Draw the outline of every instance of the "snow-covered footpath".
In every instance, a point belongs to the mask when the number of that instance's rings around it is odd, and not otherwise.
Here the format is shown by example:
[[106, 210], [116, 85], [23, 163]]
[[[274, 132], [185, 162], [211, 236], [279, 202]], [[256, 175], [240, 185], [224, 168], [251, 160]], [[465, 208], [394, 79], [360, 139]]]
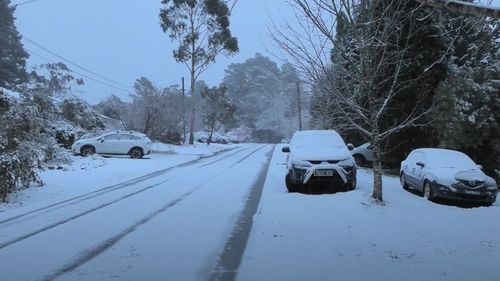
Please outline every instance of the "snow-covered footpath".
[[384, 193], [386, 206], [373, 205], [370, 199], [372, 173], [366, 170], [359, 170], [357, 189], [353, 192], [323, 195], [288, 194], [284, 186], [285, 156], [278, 145], [273, 156], [264, 191], [237, 280], [244, 281], [291, 280], [416, 280], [482, 280], [487, 281], [500, 280], [500, 205], [497, 201], [493, 206], [469, 209], [432, 203], [401, 189], [398, 178], [384, 177]]

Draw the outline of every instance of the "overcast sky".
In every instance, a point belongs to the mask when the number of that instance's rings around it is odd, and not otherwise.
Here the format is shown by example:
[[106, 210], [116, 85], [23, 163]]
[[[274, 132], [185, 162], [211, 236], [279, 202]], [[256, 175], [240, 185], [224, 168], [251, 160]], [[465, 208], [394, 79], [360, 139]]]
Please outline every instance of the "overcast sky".
[[[122, 97], [127, 97], [127, 90], [131, 91], [134, 81], [141, 76], [147, 77], [160, 87], [179, 83], [182, 76], [186, 76], [186, 85], [189, 85], [189, 76], [184, 65], [176, 63], [172, 56], [173, 44], [160, 28], [159, 21], [160, 0], [35, 0], [34, 2], [18, 7], [16, 13], [18, 29], [24, 37], [23, 42], [26, 49], [44, 57], [45, 59], [32, 55], [29, 60], [29, 66], [49, 62], [57, 62], [62, 60], [40, 48], [37, 44], [98, 74], [119, 83], [117, 84], [88, 73], [68, 64], [71, 69], [93, 77], [101, 81], [122, 89], [121, 90], [100, 84], [84, 77], [86, 85], [80, 88], [84, 91], [78, 95], [94, 104], [112, 93]], [[266, 50], [274, 47], [268, 35], [267, 28], [270, 14], [274, 20], [292, 14], [286, 0], [239, 0], [231, 18], [231, 30], [239, 41], [240, 52], [235, 57], [218, 59], [217, 63], [199, 78], [214, 86], [222, 80], [225, 68], [229, 63], [242, 62], [251, 57], [257, 52], [269, 55]], [[28, 1], [26, 0], [12, 0], [12, 5]], [[500, 6], [500, 0], [494, 0], [493, 5]]]
[[[30, 40], [100, 75], [120, 83], [119, 85], [99, 77], [97, 79], [128, 91], [138, 77], [144, 76], [149, 78], [160, 87], [178, 83], [183, 75], [186, 77], [186, 85], [189, 85], [189, 76], [184, 65], [176, 63], [172, 56], [173, 44], [160, 28], [159, 21], [160, 0], [41, 0], [17, 7], [16, 13], [18, 29], [24, 37], [23, 42], [28, 50], [44, 57], [52, 62], [57, 62], [62, 60], [33, 44]], [[224, 75], [224, 69], [229, 63], [242, 62], [257, 52], [266, 53], [266, 48], [273, 47], [267, 35], [267, 14], [279, 15], [289, 8], [284, 0], [240, 0], [234, 11], [231, 20], [232, 33], [239, 39], [240, 52], [236, 56], [226, 59], [221, 57], [215, 65], [199, 78], [213, 85], [219, 84]], [[106, 86], [84, 78], [86, 85], [80, 89], [86, 92], [78, 94], [94, 104], [111, 93], [122, 97], [127, 96], [127, 92]], [[48, 62], [44, 59], [32, 54], [28, 64], [33, 65]], [[69, 64], [70, 68], [83, 74], [89, 74]], [[12, 4], [22, 3], [27, 0], [12, 0]]]

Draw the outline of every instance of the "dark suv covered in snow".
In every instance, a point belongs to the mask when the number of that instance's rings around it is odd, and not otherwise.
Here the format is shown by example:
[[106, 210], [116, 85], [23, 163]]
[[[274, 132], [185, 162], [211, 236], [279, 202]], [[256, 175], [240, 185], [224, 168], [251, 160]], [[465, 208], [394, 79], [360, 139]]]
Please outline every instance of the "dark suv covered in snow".
[[326, 189], [330, 191], [344, 191], [353, 190], [356, 186], [356, 164], [348, 148], [343, 140], [338, 133], [332, 130], [311, 130], [307, 131], [299, 131], [294, 134], [290, 142], [290, 146], [283, 147], [282, 151], [289, 154], [287, 160], [287, 172], [285, 180], [288, 191], [291, 192], [299, 191], [307, 186], [313, 189]]

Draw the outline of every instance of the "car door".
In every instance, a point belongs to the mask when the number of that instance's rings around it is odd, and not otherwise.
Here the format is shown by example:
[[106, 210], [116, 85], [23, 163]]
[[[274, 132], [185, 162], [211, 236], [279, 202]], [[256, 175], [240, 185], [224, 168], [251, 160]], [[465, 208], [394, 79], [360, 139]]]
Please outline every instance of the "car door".
[[121, 137], [118, 148], [120, 154], [127, 154], [133, 146], [135, 146], [138, 141], [136, 140], [140, 138], [139, 137], [127, 134], [122, 134]]
[[373, 147], [371, 144], [367, 146], [364, 152], [364, 156], [366, 161], [373, 162], [374, 158]]
[[416, 152], [411, 152], [407, 157], [401, 164], [401, 172], [404, 173], [405, 177], [405, 181], [410, 185], [412, 185], [412, 167], [411, 163], [414, 161], [412, 160], [415, 153]]
[[96, 147], [96, 149], [97, 153], [108, 154], [118, 154], [119, 152], [119, 148], [118, 148], [120, 140], [120, 135], [118, 134], [113, 134], [105, 136], [104, 136], [100, 142]]
[[412, 171], [413, 185], [416, 189], [421, 190], [423, 189], [423, 168], [424, 170], [426, 164], [424, 152], [417, 152], [414, 157], [414, 161], [412, 164]]

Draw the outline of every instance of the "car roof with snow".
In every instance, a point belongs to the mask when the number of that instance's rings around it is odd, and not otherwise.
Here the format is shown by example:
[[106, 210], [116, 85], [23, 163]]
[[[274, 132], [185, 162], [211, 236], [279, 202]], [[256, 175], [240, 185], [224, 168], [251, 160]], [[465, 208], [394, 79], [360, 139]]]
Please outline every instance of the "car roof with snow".
[[448, 149], [434, 148], [421, 148], [413, 151], [416, 152], [420, 152], [424, 153], [426, 159], [431, 166], [440, 167], [447, 167], [468, 166], [471, 168], [477, 168], [477, 167], [473, 160], [467, 155], [461, 152], [453, 150]]

